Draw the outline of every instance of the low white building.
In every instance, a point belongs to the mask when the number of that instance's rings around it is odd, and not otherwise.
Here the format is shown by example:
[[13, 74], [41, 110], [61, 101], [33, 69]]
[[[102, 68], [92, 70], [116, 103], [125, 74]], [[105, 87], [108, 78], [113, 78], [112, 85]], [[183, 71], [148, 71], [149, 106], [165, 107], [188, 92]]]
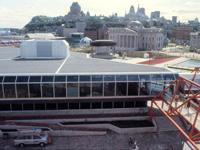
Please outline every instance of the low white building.
[[194, 33], [190, 33], [190, 47], [193, 48], [200, 49], [200, 32], [192, 32]]
[[131, 22], [128, 26], [128, 28], [110, 28], [108, 29], [109, 39], [114, 41], [117, 43], [116, 50], [121, 50], [119, 51], [126, 50], [124, 51], [139, 50], [160, 50], [163, 48], [164, 42], [164, 34], [163, 34], [161, 29], [159, 28], [144, 28], [140, 22], [136, 21], [135, 22]]
[[26, 41], [23, 41], [20, 47], [20, 58], [25, 59], [64, 59], [68, 57], [69, 55], [69, 44], [64, 40], [30, 40]]

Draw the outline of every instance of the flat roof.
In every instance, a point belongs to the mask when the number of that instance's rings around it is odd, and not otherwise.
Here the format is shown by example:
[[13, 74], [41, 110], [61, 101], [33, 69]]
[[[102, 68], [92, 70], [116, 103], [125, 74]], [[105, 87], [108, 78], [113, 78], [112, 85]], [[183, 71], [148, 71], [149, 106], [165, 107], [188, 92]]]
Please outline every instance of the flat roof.
[[0, 74], [3, 75], [8, 75], [29, 74], [27, 75], [36, 74], [117, 74], [146, 73], [148, 74], [153, 73], [170, 73], [170, 71], [166, 69], [162, 68], [144, 65], [138, 64], [130, 64], [118, 62], [115, 62], [108, 60], [94, 58], [90, 58], [87, 54], [81, 53], [71, 52], [70, 57], [65, 59], [55, 60], [23, 60], [17, 59], [20, 53], [20, 49], [18, 48], [0, 48]]

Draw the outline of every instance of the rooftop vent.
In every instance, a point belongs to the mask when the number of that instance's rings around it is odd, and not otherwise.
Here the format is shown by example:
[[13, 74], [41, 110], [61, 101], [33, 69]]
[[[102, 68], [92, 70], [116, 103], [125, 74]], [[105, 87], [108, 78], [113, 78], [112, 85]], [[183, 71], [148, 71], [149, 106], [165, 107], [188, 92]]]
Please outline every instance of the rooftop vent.
[[70, 55], [69, 50], [69, 45], [66, 41], [62, 40], [30, 40], [22, 42], [20, 49], [20, 57], [23, 59], [64, 59]]

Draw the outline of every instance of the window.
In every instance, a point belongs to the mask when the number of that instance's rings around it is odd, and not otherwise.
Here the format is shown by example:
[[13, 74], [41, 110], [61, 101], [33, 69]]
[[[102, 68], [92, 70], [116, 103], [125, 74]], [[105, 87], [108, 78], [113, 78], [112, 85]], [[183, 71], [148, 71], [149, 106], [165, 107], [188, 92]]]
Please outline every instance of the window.
[[135, 107], [140, 108], [148, 107], [147, 106], [147, 102], [145, 101], [136, 101]]
[[47, 83], [52, 82], [53, 82], [54, 78], [53, 76], [43, 76], [42, 78], [42, 82], [49, 82]]
[[80, 97], [90, 97], [91, 95], [91, 84], [89, 83], [80, 83]]
[[10, 83], [15, 82], [16, 78], [16, 76], [6, 76], [8, 77], [4, 77], [4, 82], [9, 82]]
[[44, 84], [43, 82], [42, 87], [42, 96], [45, 97], [53, 97], [54, 96], [53, 93], [53, 84]]
[[86, 75], [84, 76], [80, 76], [80, 82], [87, 82], [91, 81], [91, 77]]
[[68, 103], [58, 103], [57, 106], [58, 104], [57, 108], [58, 106], [58, 110], [67, 110], [68, 108]]
[[28, 110], [26, 111], [30, 110], [34, 110], [34, 108], [33, 104], [23, 104], [23, 110]]
[[30, 97], [33, 98], [37, 98], [41, 97], [41, 91], [40, 84], [31, 84], [29, 85], [30, 93]]
[[55, 97], [66, 97], [66, 84], [64, 83], [57, 83], [53, 86], [55, 86]]
[[108, 108], [112, 108], [112, 102], [103, 102], [103, 108], [106, 108], [104, 109]]
[[40, 83], [41, 81], [41, 76], [30, 76], [29, 82], [33, 82], [33, 83], [37, 82]]
[[80, 103], [80, 109], [90, 109], [90, 103]]
[[16, 85], [17, 91], [17, 97], [20, 98], [25, 98], [29, 97], [28, 92], [28, 84], [18, 84]]
[[113, 75], [105, 75], [104, 77], [104, 81], [115, 81], [115, 76]]
[[56, 103], [47, 103], [46, 106], [46, 110], [57, 110], [57, 106]]
[[78, 82], [78, 76], [67, 76], [67, 82]]
[[137, 75], [128, 75], [128, 81], [137, 81], [135, 82], [139, 81], [139, 76]]
[[128, 101], [130, 102], [125, 102], [125, 108], [134, 108], [135, 106], [135, 102]]
[[151, 93], [152, 95], [156, 95], [160, 93], [163, 89], [163, 80], [161, 75], [159, 74], [157, 75], [152, 75], [151, 78], [152, 82], [151, 83]]
[[3, 87], [1, 83], [0, 84], [0, 98], [3, 98], [3, 88], [1, 87]]
[[17, 79], [17, 81], [15, 82], [20, 83], [25, 83], [23, 82], [28, 83], [28, 81], [29, 77], [27, 76], [18, 76]]
[[127, 94], [127, 83], [125, 82], [119, 82], [121, 83], [116, 83], [116, 95], [119, 96], [126, 96]]
[[123, 104], [125, 103], [121, 102], [114, 102], [114, 108], [123, 108], [124, 107]]
[[67, 96], [70, 97], [78, 97], [79, 93], [78, 95], [78, 83], [68, 83], [67, 86]]
[[139, 83], [135, 82], [129, 82], [128, 85], [128, 96], [138, 96], [139, 92]]
[[103, 83], [92, 83], [92, 96], [103, 96]]
[[35, 106], [35, 110], [45, 110], [45, 104], [43, 103], [36, 103]]
[[164, 81], [171, 81], [175, 80], [174, 74], [164, 74], [163, 77]]
[[151, 90], [150, 75], [142, 75], [138, 76], [140, 77], [140, 95], [150, 95]]
[[127, 81], [127, 76], [125, 75], [117, 75], [116, 77], [116, 81]]
[[22, 104], [13, 104], [11, 105], [12, 107], [12, 111], [22, 111]]
[[100, 81], [100, 82], [103, 81], [103, 76], [101, 75], [94, 75], [93, 74], [92, 79], [93, 82]]
[[101, 102], [95, 102], [93, 103], [92, 104], [92, 109], [101, 109]]
[[66, 76], [55, 76], [55, 82], [66, 82]]
[[5, 98], [16, 98], [15, 88], [15, 84], [4, 84], [4, 92]]
[[111, 83], [104, 83], [104, 96], [115, 96], [115, 83], [109, 82]]
[[79, 109], [79, 103], [69, 103], [69, 109]]
[[0, 104], [0, 111], [11, 111], [10, 104]]

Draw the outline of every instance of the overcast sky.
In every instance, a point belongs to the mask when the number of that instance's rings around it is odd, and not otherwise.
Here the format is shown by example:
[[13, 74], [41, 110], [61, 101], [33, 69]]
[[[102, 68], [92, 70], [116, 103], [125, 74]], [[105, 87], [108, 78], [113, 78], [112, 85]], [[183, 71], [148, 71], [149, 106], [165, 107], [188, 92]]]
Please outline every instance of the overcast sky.
[[[96, 15], [94, 14], [101, 15], [99, 14], [106, 15], [110, 15], [116, 12], [119, 16], [124, 16], [125, 12], [128, 12], [131, 5], [135, 5], [135, 10], [139, 5], [146, 8], [146, 13], [149, 17], [151, 11], [160, 10], [161, 12], [161, 16], [165, 16], [166, 18], [170, 18], [174, 15], [177, 15], [179, 20], [184, 21], [184, 22], [190, 19], [193, 19], [197, 17], [200, 18], [200, 0], [76, 0], [81, 6], [83, 11], [85, 12], [89, 11], [91, 15]], [[29, 22], [32, 17], [37, 15], [56, 16], [64, 16], [69, 10], [70, 6], [74, 0], [0, 0], [0, 27], [16, 27], [20, 28]]]

